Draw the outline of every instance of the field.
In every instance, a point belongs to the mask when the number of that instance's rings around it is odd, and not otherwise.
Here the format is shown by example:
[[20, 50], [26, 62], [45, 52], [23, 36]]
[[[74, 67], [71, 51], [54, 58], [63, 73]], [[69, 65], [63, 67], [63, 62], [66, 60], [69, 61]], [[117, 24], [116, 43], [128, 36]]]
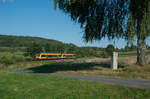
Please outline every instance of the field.
[[52, 77], [36, 75], [20, 74], [10, 73], [2, 71], [0, 73], [1, 80], [0, 81], [0, 93], [1, 99], [111, 99], [146, 99], [150, 98], [150, 90], [134, 88], [130, 87], [122, 87], [122, 86], [106, 84], [91, 82], [81, 80], [69, 79], [62, 78], [56, 77]]
[[[137, 52], [135, 51], [129, 51], [127, 52], [121, 52], [119, 53], [119, 57], [125, 57], [136, 56], [137, 54]], [[146, 53], [148, 55], [150, 55], [150, 50], [147, 50]]]
[[[127, 87], [116, 85], [106, 84], [87, 81], [74, 79], [70, 79], [59, 77], [44, 76], [40, 75], [23, 74], [11, 73], [7, 71], [17, 69], [22, 69], [26, 72], [41, 73], [61, 73], [68, 74], [81, 75], [100, 76], [104, 76], [111, 77], [136, 79], [145, 80], [150, 80], [150, 66], [148, 65], [143, 67], [137, 66], [133, 63], [136, 61], [130, 62], [133, 64], [132, 65], [126, 64], [126, 62], [130, 63], [129, 60], [135, 60], [136, 56], [131, 56], [133, 57], [120, 57], [119, 60], [119, 68], [118, 70], [114, 70], [110, 69], [109, 59], [97, 58], [90, 58], [92, 59], [86, 58], [78, 59], [74, 60], [48, 61], [28, 61], [14, 62], [13, 64], [1, 65], [0, 66], [0, 79], [1, 77], [0, 84], [0, 93], [1, 99], [149, 99], [150, 97], [150, 90], [148, 89], [143, 89], [131, 87]], [[12, 57], [12, 56], [16, 55], [16, 57], [24, 57], [22, 53], [2, 53], [1, 56], [4, 55], [8, 55], [8, 57]]]
[[[119, 78], [126, 78], [144, 80], [150, 80], [150, 64], [142, 67], [138, 66], [135, 64], [136, 60], [136, 58], [135, 56], [125, 57], [119, 57], [119, 69], [117, 70], [112, 70], [110, 67], [110, 59], [106, 58], [85, 58], [73, 60], [69, 60], [63, 61], [64, 60], [58, 61], [25, 61], [24, 62], [25, 58], [22, 53], [13, 53], [15, 54], [9, 53], [4, 53], [0, 55], [8, 55], [9, 57], [16, 56], [15, 60], [21, 61], [17, 63], [13, 61], [13, 64], [6, 64], [6, 66], [3, 64], [0, 65], [0, 68], [3, 69], [10, 69], [21, 68], [25, 68], [25, 71], [39, 73], [63, 73], [67, 74], [84, 75], [99, 76], [103, 76]], [[10, 62], [13, 60], [5, 60], [6, 63], [10, 61]], [[128, 55], [131, 55], [131, 51], [130, 54]], [[22, 59], [20, 58], [23, 57]], [[134, 53], [133, 51], [132, 53]]]

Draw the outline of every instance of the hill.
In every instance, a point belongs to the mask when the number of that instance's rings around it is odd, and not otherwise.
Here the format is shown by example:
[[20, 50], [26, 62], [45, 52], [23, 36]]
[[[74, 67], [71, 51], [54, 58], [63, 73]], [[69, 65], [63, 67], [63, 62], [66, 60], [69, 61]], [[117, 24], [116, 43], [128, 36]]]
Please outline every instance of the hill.
[[36, 47], [40, 46], [39, 49], [42, 48], [42, 51], [47, 52], [58, 53], [62, 52], [60, 53], [74, 53], [79, 55], [79, 57], [83, 57], [87, 56], [91, 57], [92, 56], [100, 56], [98, 55], [101, 50], [103, 50], [103, 48], [93, 47], [79, 47], [71, 43], [64, 43], [60, 41], [49, 39], [38, 37], [21, 36], [16, 36], [4, 35], [0, 35], [0, 51], [3, 52], [18, 52], [16, 51], [26, 52], [28, 47], [29, 48], [30, 48], [34, 46], [34, 43], [36, 43], [35, 46], [36, 44], [35, 48], [38, 48]]
[[54, 45], [54, 44], [57, 45], [61, 45], [65, 43], [62, 43], [62, 42], [50, 39], [48, 39], [37, 37], [22, 36], [14, 36], [4, 35], [0, 35], [0, 46], [3, 47], [26, 47], [30, 45], [31, 43], [35, 42], [41, 45], [49, 44]]

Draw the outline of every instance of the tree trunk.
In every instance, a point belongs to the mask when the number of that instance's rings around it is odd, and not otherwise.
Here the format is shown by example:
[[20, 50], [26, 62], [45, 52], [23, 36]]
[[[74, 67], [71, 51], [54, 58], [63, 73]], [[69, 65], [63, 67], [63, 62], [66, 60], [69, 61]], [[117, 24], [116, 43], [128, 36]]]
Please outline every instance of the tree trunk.
[[148, 64], [147, 58], [146, 55], [146, 45], [145, 38], [143, 38], [139, 37], [137, 43], [137, 64], [143, 66], [146, 64]]

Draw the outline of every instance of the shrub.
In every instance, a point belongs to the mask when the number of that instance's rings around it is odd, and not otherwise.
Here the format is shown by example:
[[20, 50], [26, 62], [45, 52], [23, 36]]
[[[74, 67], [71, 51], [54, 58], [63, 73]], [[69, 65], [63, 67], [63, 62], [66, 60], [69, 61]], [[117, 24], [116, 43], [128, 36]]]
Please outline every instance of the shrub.
[[103, 53], [102, 51], [101, 57], [104, 58], [108, 58], [110, 56], [109, 53], [108, 54], [105, 50]]
[[15, 56], [15, 55], [11, 57], [15, 62], [21, 62], [25, 60], [25, 57], [23, 56]]
[[18, 56], [14, 55], [9, 57], [8, 56], [4, 56], [0, 58], [0, 63], [6, 65], [10, 65], [18, 62], [22, 62], [26, 60], [27, 59], [23, 56]]
[[31, 57], [26, 57], [25, 60], [28, 61], [32, 61], [34, 59]]
[[0, 63], [7, 65], [14, 64], [15, 63], [14, 59], [6, 57], [7, 56], [3, 56], [0, 60]]
[[115, 50], [114, 46], [110, 44], [110, 46], [109, 44], [105, 50], [110, 57], [112, 54]]

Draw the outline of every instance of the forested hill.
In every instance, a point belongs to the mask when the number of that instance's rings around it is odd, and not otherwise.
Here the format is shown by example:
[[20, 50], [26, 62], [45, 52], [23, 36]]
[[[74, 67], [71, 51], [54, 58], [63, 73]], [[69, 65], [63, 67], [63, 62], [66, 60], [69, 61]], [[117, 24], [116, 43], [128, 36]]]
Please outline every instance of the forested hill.
[[133, 46], [129, 47], [128, 46], [123, 49], [115, 49], [113, 45], [109, 45], [105, 48], [93, 47], [79, 47], [71, 43], [64, 43], [60, 41], [49, 39], [37, 37], [21, 36], [16, 36], [0, 35], [0, 52], [27, 52], [33, 50], [33, 52], [38, 51], [38, 53], [42, 52], [57, 53], [74, 53], [80, 57], [89, 57], [93, 56], [100, 57], [106, 57], [110, 56], [113, 51], [135, 51], [136, 47], [137, 46]]
[[71, 43], [67, 44], [69, 43], [64, 43], [56, 40], [48, 39], [37, 37], [21, 36], [12, 36], [4, 35], [0, 35], [0, 52], [8, 51], [9, 52], [15, 52], [19, 51], [24, 52], [28, 52], [28, 50], [30, 54], [32, 49], [34, 51], [32, 52], [38, 51], [38, 53], [42, 52], [59, 53], [74, 53], [79, 56], [77, 57], [90, 56], [98, 56], [100, 51], [104, 49], [103, 48], [93, 47], [79, 47]]
[[0, 47], [26, 47], [30, 45], [31, 43], [35, 42], [41, 45], [49, 44], [52, 45], [62, 45], [65, 43], [62, 43], [62, 42], [50, 39], [48, 39], [37, 37], [22, 36], [12, 36], [4, 35], [0, 35]]

